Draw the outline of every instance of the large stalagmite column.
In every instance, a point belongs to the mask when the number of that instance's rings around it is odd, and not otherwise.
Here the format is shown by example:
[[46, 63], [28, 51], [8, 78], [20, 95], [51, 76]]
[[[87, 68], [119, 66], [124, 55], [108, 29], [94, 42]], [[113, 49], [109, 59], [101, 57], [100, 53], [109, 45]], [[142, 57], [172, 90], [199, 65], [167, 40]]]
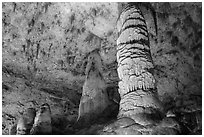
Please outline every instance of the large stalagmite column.
[[119, 93], [121, 98], [119, 111], [118, 118], [128, 117], [132, 119], [137, 123], [141, 125], [145, 125], [154, 124], [157, 120], [161, 119], [162, 110], [162, 106], [157, 96], [156, 82], [153, 73], [154, 68], [152, 59], [150, 51], [149, 39], [148, 34], [146, 23], [141, 11], [136, 5], [129, 3], [131, 4], [120, 4], [119, 7], [120, 14], [117, 23], [117, 28], [119, 35], [117, 42], [117, 55], [118, 69], [117, 69], [120, 80], [119, 85]]

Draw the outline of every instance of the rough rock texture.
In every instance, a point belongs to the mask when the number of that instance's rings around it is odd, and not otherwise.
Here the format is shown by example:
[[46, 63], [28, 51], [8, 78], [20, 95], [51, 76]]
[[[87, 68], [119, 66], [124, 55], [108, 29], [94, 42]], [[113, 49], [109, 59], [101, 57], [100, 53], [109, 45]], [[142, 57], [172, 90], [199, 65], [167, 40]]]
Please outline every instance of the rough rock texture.
[[91, 52], [88, 58], [88, 62], [86, 68], [86, 78], [83, 86], [83, 90], [82, 95], [80, 101], [78, 115], [77, 124], [83, 125], [87, 125], [92, 123], [94, 120], [98, 119], [99, 116], [103, 115], [103, 111], [110, 105], [109, 100], [106, 88], [106, 84], [104, 79], [102, 75], [102, 65], [101, 58], [97, 50], [93, 50], [95, 51]]
[[[2, 126], [3, 134], [8, 134], [8, 129], [20, 115], [24, 109], [30, 106], [38, 106], [47, 102], [51, 107], [53, 125], [60, 127], [63, 129], [74, 123], [77, 117], [77, 112], [83, 85], [85, 78], [85, 68], [87, 61], [87, 54], [93, 50], [99, 48], [103, 63], [103, 75], [107, 85], [113, 87], [110, 89], [117, 89], [118, 79], [116, 57], [116, 41], [117, 37], [116, 28], [116, 23], [118, 12], [117, 7], [117, 3], [4, 3], [2, 5], [2, 103]], [[155, 68], [155, 74], [159, 96], [165, 106], [166, 110], [172, 109], [177, 115], [179, 120], [183, 126], [183, 130], [185, 134], [197, 134], [201, 132], [202, 92], [202, 62], [202, 3], [152, 3], [157, 13], [158, 29], [157, 44], [155, 41], [154, 29], [151, 16], [144, 13], [146, 18], [150, 33], [150, 46]], [[85, 130], [79, 133], [86, 134]]]
[[52, 126], [51, 113], [50, 106], [46, 103], [44, 104], [42, 104], [39, 109], [36, 113], [35, 119], [34, 120], [34, 124], [32, 125], [32, 129], [30, 130], [30, 134], [33, 135], [48, 135], [52, 134]]
[[156, 81], [152, 70], [154, 68], [150, 50], [149, 40], [147, 27], [146, 22], [142, 13], [138, 5], [131, 3], [127, 3], [123, 5], [125, 6], [120, 6], [122, 11], [118, 19], [117, 24], [117, 28], [119, 35], [117, 41], [117, 51], [118, 75], [120, 80], [118, 84], [119, 88], [118, 90], [120, 94], [121, 99], [120, 103], [120, 107], [118, 117], [119, 118], [127, 117], [133, 119], [137, 124], [144, 125], [149, 125], [157, 123], [156, 120], [161, 119], [160, 114], [164, 113], [163, 112], [163, 107], [160, 101], [157, 96]]
[[[36, 114], [36, 110], [33, 108], [27, 108], [29, 109], [25, 110], [22, 116], [18, 121], [17, 125], [16, 126], [17, 131], [16, 134], [19, 135], [29, 135], [30, 133], [30, 131], [34, 123], [34, 121]], [[8, 134], [13, 135], [11, 132]]]

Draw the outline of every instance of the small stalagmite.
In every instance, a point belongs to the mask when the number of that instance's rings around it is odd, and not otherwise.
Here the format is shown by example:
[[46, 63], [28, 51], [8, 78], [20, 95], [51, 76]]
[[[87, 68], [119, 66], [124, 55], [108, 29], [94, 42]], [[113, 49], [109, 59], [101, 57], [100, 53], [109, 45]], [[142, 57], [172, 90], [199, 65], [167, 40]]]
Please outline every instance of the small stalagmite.
[[78, 125], [85, 125], [89, 124], [93, 121], [100, 116], [102, 116], [102, 112], [108, 107], [109, 103], [108, 95], [106, 89], [106, 84], [104, 79], [102, 75], [102, 63], [101, 58], [98, 52], [98, 50], [95, 50], [91, 52], [88, 57], [88, 62], [86, 68], [86, 77], [85, 82], [83, 86], [83, 90], [82, 95], [80, 102], [79, 109], [78, 117], [77, 121]]
[[[16, 130], [16, 134], [19, 135], [27, 135], [29, 134], [34, 122], [34, 119], [36, 114], [36, 110], [33, 108], [29, 108], [25, 110], [23, 114], [20, 118], [17, 123]], [[11, 132], [10, 134], [12, 134]]]
[[47, 135], [52, 134], [51, 116], [51, 113], [50, 106], [46, 103], [42, 105], [41, 106], [37, 112], [36, 115], [32, 129], [30, 130], [30, 134], [35, 135]]

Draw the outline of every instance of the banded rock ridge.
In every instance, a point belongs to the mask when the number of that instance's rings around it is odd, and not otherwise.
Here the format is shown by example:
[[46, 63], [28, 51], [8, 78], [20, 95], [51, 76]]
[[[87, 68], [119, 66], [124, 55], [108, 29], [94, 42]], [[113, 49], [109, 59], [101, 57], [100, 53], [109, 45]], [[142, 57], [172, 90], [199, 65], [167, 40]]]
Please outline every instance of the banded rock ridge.
[[[119, 86], [119, 93], [121, 98], [118, 117], [118, 120], [108, 126], [104, 129], [105, 133], [110, 134], [169, 134], [178, 134], [179, 129], [179, 125], [175, 120], [171, 123], [177, 123], [178, 126], [172, 130], [172, 127], [168, 125], [161, 127], [161, 122], [164, 117], [163, 105], [162, 104], [158, 97], [154, 74], [154, 68], [150, 50], [149, 34], [148, 34], [146, 22], [142, 12], [140, 9], [139, 4], [135, 3], [119, 3], [122, 5], [119, 5], [121, 11], [117, 22], [117, 28], [119, 35], [117, 41], [117, 51], [118, 73], [120, 79]], [[167, 130], [162, 133], [157, 131], [159, 131], [163, 129]], [[161, 129], [155, 131], [156, 127], [160, 127]], [[167, 121], [163, 121], [164, 124]]]

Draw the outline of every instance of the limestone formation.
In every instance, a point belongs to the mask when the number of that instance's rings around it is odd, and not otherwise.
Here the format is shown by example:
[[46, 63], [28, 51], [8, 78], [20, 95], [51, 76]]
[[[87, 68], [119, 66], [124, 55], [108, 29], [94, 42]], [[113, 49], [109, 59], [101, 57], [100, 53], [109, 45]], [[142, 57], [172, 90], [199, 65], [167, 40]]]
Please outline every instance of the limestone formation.
[[[177, 134], [178, 128], [177, 124], [174, 120], [167, 125], [168, 121], [162, 120], [164, 116], [162, 103], [158, 98], [157, 93], [156, 82], [153, 71], [154, 69], [153, 61], [151, 56], [149, 39], [147, 27], [145, 19], [138, 5], [134, 3], [120, 3], [119, 6], [121, 11], [117, 23], [117, 29], [119, 35], [117, 41], [117, 56], [119, 81], [119, 93], [121, 98], [119, 111], [118, 118], [116, 121], [104, 128], [104, 132], [107, 134], [172, 134]], [[162, 130], [165, 132], [160, 132]]]
[[78, 118], [77, 122], [79, 123], [88, 124], [89, 122], [89, 125], [92, 121], [93, 120], [101, 115], [103, 115], [102, 112], [106, 109], [109, 104], [108, 95], [106, 91], [106, 84], [102, 74], [102, 65], [101, 58], [97, 50], [93, 50], [88, 57], [88, 62], [86, 68], [86, 78], [83, 87], [83, 91], [82, 96], [80, 102], [79, 109]]
[[15, 134], [20, 135], [27, 135], [29, 134], [31, 129], [34, 122], [34, 117], [35, 119], [36, 112], [34, 108], [29, 108], [25, 110], [23, 114], [18, 121], [16, 128], [17, 126], [17, 133]]
[[46, 103], [42, 105], [41, 106], [37, 112], [36, 115], [33, 126], [30, 132], [30, 134], [35, 135], [45, 135], [52, 134], [51, 116], [51, 113], [50, 106]]

